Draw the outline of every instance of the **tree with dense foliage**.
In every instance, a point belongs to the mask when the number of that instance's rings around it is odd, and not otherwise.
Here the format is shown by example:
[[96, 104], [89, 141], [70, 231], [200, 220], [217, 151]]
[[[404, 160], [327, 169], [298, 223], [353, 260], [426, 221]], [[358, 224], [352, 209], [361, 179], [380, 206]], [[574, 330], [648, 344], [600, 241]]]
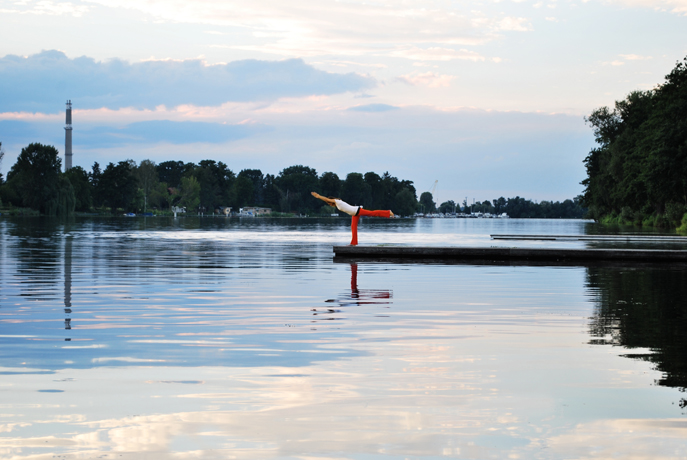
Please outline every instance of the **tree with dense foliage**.
[[[247, 191], [247, 205], [265, 205], [264, 196], [264, 182], [265, 180], [261, 170], [257, 169], [244, 169], [238, 173], [237, 179], [246, 179], [250, 181], [251, 185], [250, 191]], [[248, 190], [247, 184], [244, 180], [244, 185], [240, 186], [245, 188]], [[236, 187], [236, 180], [235, 185]]]
[[500, 198], [492, 200], [492, 204], [494, 209], [495, 214], [501, 214], [506, 211], [505, 210], [507, 202], [505, 198], [504, 197], [500, 197]]
[[100, 166], [98, 162], [94, 162], [91, 172], [88, 174], [91, 191], [92, 202], [94, 207], [98, 207], [102, 206], [102, 199], [100, 195], [100, 180], [102, 177], [102, 172]]
[[[2, 173], [0, 172], [0, 207], [2, 207], [2, 186], [3, 182], [4, 182]], [[1, 171], [2, 160], [4, 156], [4, 151], [2, 148], [2, 144], [0, 141], [0, 171]]]
[[244, 175], [245, 176], [240, 176], [235, 180], [232, 188], [233, 202], [236, 209], [238, 209], [255, 203], [254, 198], [254, 185], [252, 181], [249, 177]]
[[280, 189], [276, 185], [276, 177], [271, 174], [267, 174], [264, 176], [263, 187], [263, 191], [264, 195], [263, 200], [263, 204], [276, 210], [280, 210], [279, 205], [281, 198], [281, 193]]
[[201, 187], [198, 181], [193, 175], [189, 177], [183, 177], [181, 180], [180, 194], [181, 198], [178, 205], [186, 208], [187, 212], [193, 212], [197, 211], [201, 203], [200, 197], [201, 191]]
[[419, 203], [421, 212], [426, 213], [432, 213], [436, 212], [436, 205], [430, 192], [423, 192], [420, 197]]
[[493, 205], [489, 200], [486, 200], [482, 202], [476, 202], [472, 209], [474, 213], [475, 212], [478, 212], [491, 214], [495, 214], [495, 209]]
[[169, 187], [178, 188], [181, 186], [181, 179], [191, 174], [195, 168], [194, 163], [185, 163], [182, 161], [166, 161], [156, 165], [156, 169], [159, 181], [166, 183]]
[[[1, 168], [3, 158], [5, 153], [2, 147], [2, 142], [0, 142], [0, 166]], [[0, 173], [0, 185], [2, 185], [3, 181], [3, 176], [1, 172]]]
[[142, 192], [144, 199], [143, 211], [146, 212], [148, 207], [148, 201], [153, 194], [159, 182], [159, 179], [155, 163], [145, 158], [134, 170], [134, 174], [137, 179], [139, 188]]
[[44, 213], [49, 216], [67, 216], [74, 213], [76, 201], [75, 198], [74, 190], [70, 182], [64, 174], [60, 173], [58, 177], [57, 192], [50, 200], [46, 202], [46, 206]]
[[369, 202], [368, 206], [373, 209], [389, 209], [383, 207], [385, 200], [385, 185], [381, 176], [380, 176], [374, 172], [368, 172], [364, 174], [364, 181], [367, 187], [367, 191], [369, 194]]
[[319, 192], [322, 196], [340, 198], [341, 194], [342, 181], [336, 173], [330, 172], [325, 172], [320, 176], [319, 181]]
[[582, 183], [585, 187], [583, 198], [584, 204], [589, 207], [590, 216], [598, 220], [606, 219], [627, 222], [644, 223], [661, 226], [676, 225], [675, 216], [681, 216], [687, 207], [687, 57], [665, 77], [664, 83], [649, 91], [633, 91], [622, 101], [617, 101], [613, 110], [602, 106], [584, 120], [592, 126], [597, 144], [584, 160], [588, 176]]
[[445, 202], [444, 202], [439, 206], [438, 211], [445, 214], [450, 213], [454, 213], [456, 209], [456, 204], [453, 200], [449, 200]]
[[93, 204], [89, 179], [89, 175], [84, 169], [79, 166], [74, 166], [63, 174], [69, 181], [74, 190], [75, 206], [76, 211], [86, 212], [89, 211]]
[[302, 165], [296, 165], [283, 169], [275, 179], [274, 183], [280, 195], [279, 206], [282, 212], [289, 212], [310, 213], [314, 212], [320, 208], [320, 203], [316, 203], [312, 198], [310, 193], [318, 188], [319, 184], [318, 176], [316, 170]]
[[98, 194], [102, 199], [104, 204], [109, 207], [113, 213], [120, 209], [124, 211], [136, 211], [135, 205], [134, 201], [136, 197], [138, 188], [138, 182], [133, 172], [135, 165], [131, 160], [127, 161], [120, 161], [116, 165], [110, 162], [102, 174], [99, 180]]
[[231, 199], [231, 188], [236, 176], [223, 162], [217, 162], [213, 160], [202, 160], [197, 167], [193, 169], [193, 175], [197, 180], [200, 186], [200, 206], [210, 212], [221, 206], [226, 206]]
[[[395, 209], [395, 205], [399, 193], [405, 189], [407, 189], [413, 198], [413, 205], [417, 206], [417, 196], [415, 188], [412, 181], [406, 180], [402, 180], [390, 175], [387, 170], [381, 177], [382, 201], [374, 204], [376, 209]], [[416, 211], [414, 210], [408, 214], [402, 213], [402, 215], [408, 215], [412, 214]], [[408, 195], [403, 194], [405, 200]]]
[[[220, 182], [217, 172], [216, 162], [208, 160], [203, 160], [200, 165], [194, 168], [193, 175], [199, 186], [199, 194], [200, 206], [211, 210], [216, 206], [222, 205], [224, 188]], [[185, 178], [182, 178], [183, 185]]]
[[61, 173], [61, 162], [56, 147], [33, 143], [23, 148], [16, 162], [7, 175], [7, 181], [5, 185], [10, 191], [4, 196], [10, 196], [14, 204], [31, 208], [48, 215], [68, 215], [74, 211], [74, 191], [70, 183]]
[[158, 182], [151, 191], [151, 192], [148, 198], [148, 207], [155, 209], [169, 209], [173, 204], [173, 200], [174, 196], [170, 194], [169, 190], [166, 183], [162, 182]]
[[371, 187], [366, 182], [363, 175], [360, 173], [349, 173], [343, 183], [341, 190], [341, 199], [351, 204], [356, 205], [363, 206], [367, 208], [373, 208], [373, 205], [371, 195]]
[[398, 192], [394, 198], [394, 205], [392, 210], [396, 215], [403, 216], [412, 216], [415, 212], [417, 208], [417, 199], [414, 193], [408, 188], [403, 188]]

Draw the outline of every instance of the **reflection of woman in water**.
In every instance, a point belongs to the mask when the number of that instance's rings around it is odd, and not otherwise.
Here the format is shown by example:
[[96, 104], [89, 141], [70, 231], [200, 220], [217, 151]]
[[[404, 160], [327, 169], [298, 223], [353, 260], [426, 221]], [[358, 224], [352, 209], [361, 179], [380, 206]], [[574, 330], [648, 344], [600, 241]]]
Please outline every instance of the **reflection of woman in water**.
[[[357, 264], [351, 262], [350, 267], [351, 272], [350, 287], [351, 291], [339, 295], [337, 299], [329, 299], [324, 302], [331, 303], [336, 303], [336, 306], [343, 307], [373, 305], [387, 305], [383, 308], [390, 308], [388, 305], [392, 305], [393, 291], [389, 290], [375, 289], [359, 289], [357, 280], [358, 268]], [[314, 316], [323, 314], [340, 313], [341, 311], [332, 306], [325, 309], [312, 309]], [[328, 317], [327, 320], [331, 320], [336, 318]], [[375, 316], [381, 317], [379, 314]]]
[[357, 228], [359, 217], [363, 216], [380, 217], [390, 218], [395, 216], [390, 210], [376, 210], [372, 211], [366, 210], [361, 206], [352, 206], [340, 199], [339, 198], [325, 197], [315, 192], [311, 192], [312, 196], [321, 200], [333, 207], [352, 216], [351, 228], [352, 232], [352, 236], [351, 245], [358, 245], [357, 234]]
[[390, 290], [366, 289], [362, 290], [358, 289], [357, 276], [358, 269], [357, 264], [350, 264], [351, 274], [351, 299], [358, 300], [357, 306], [362, 304], [360, 303], [369, 304], [392, 303], [390, 302], [380, 302], [372, 301], [369, 299], [390, 299], [392, 295]]

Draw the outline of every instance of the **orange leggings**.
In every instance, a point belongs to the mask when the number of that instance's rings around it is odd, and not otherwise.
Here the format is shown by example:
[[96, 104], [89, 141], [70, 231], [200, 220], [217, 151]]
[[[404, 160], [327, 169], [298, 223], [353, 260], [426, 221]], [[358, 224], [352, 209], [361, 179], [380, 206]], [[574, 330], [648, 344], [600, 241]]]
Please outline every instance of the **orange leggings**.
[[359, 217], [363, 216], [376, 217], [382, 217], [391, 218], [391, 210], [378, 210], [370, 211], [360, 207], [358, 215], [352, 217], [351, 227], [352, 233], [352, 239], [350, 245], [358, 245], [357, 230], [358, 223]]

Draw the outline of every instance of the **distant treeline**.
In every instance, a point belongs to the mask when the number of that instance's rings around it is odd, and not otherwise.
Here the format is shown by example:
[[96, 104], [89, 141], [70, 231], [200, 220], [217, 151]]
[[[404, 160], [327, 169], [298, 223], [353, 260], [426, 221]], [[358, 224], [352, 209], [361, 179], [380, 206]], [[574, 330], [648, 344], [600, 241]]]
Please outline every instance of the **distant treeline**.
[[664, 83], [649, 91], [634, 91], [621, 101], [616, 101], [614, 110], [604, 107], [594, 111], [586, 120], [593, 128], [598, 147], [593, 149], [585, 159], [587, 177], [582, 183], [586, 187], [582, 202], [589, 207], [591, 217], [599, 221], [665, 227], [676, 227], [685, 214], [687, 203], [687, 57], [665, 77]]
[[581, 196], [576, 197], [574, 200], [568, 199], [562, 202], [542, 201], [537, 203], [518, 196], [507, 199], [503, 197], [489, 201], [480, 202], [470, 205], [464, 199], [462, 208], [458, 206], [452, 201], [445, 202], [441, 204], [438, 210], [443, 213], [451, 213], [455, 207], [456, 212], [471, 213], [479, 213], [499, 214], [505, 213], [512, 218], [582, 218], [586, 215], [587, 211], [581, 204]]
[[23, 149], [16, 162], [7, 175], [7, 180], [0, 187], [0, 199], [6, 204], [31, 208], [47, 215], [66, 215], [75, 211], [86, 212], [106, 209], [112, 212], [138, 212], [155, 210], [168, 210], [173, 206], [185, 207], [188, 212], [212, 213], [221, 207], [231, 207], [235, 211], [246, 206], [268, 207], [277, 212], [299, 214], [331, 214], [332, 209], [310, 195], [310, 191], [317, 191], [323, 195], [340, 197], [351, 203], [362, 204], [369, 208], [392, 209], [399, 215], [412, 215], [417, 207], [417, 195], [412, 181], [398, 179], [387, 172], [380, 176], [373, 172], [348, 174], [344, 180], [331, 171], [318, 175], [314, 168], [298, 165], [283, 169], [278, 175], [264, 174], [259, 169], [245, 169], [236, 174], [221, 161], [203, 160], [197, 164], [180, 161], [166, 161], [158, 164], [146, 159], [137, 164], [132, 160], [109, 163], [103, 170], [96, 161], [89, 172], [77, 166], [64, 173], [60, 172], [61, 162], [55, 147], [34, 143]]
[[505, 212], [511, 217], [578, 218], [585, 214], [578, 200], [566, 200], [561, 203], [544, 201], [537, 203], [518, 197], [506, 199], [502, 197], [469, 206], [465, 202], [462, 208], [449, 200], [437, 209], [431, 193], [423, 192], [419, 201], [412, 181], [399, 179], [386, 172], [380, 176], [376, 172], [350, 173], [343, 179], [333, 172], [325, 172], [320, 175], [313, 168], [297, 165], [283, 169], [278, 175], [264, 174], [259, 169], [245, 169], [236, 174], [221, 161], [203, 160], [197, 164], [183, 161], [167, 161], [157, 164], [145, 159], [138, 164], [132, 160], [110, 163], [103, 169], [96, 161], [89, 172], [77, 166], [62, 174], [57, 148], [35, 143], [23, 149], [4, 181], [0, 175], [0, 204], [30, 208], [46, 215], [67, 215], [75, 212], [139, 212], [169, 209], [173, 206], [184, 207], [190, 212], [215, 213], [220, 207], [231, 207], [234, 212], [245, 206], [269, 207], [276, 212], [301, 215], [329, 215], [335, 210], [310, 196], [312, 190], [326, 196], [338, 197], [352, 204], [364, 206], [369, 209], [390, 209], [400, 216], [410, 216], [417, 212], [427, 213], [478, 212], [497, 214]]

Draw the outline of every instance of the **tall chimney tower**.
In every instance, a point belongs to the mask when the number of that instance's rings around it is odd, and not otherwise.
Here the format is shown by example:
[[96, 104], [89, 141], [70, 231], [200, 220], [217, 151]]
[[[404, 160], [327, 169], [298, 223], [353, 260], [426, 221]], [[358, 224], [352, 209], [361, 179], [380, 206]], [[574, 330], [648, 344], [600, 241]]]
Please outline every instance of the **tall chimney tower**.
[[65, 172], [72, 168], [72, 107], [71, 100], [66, 101], [66, 116], [65, 137]]

